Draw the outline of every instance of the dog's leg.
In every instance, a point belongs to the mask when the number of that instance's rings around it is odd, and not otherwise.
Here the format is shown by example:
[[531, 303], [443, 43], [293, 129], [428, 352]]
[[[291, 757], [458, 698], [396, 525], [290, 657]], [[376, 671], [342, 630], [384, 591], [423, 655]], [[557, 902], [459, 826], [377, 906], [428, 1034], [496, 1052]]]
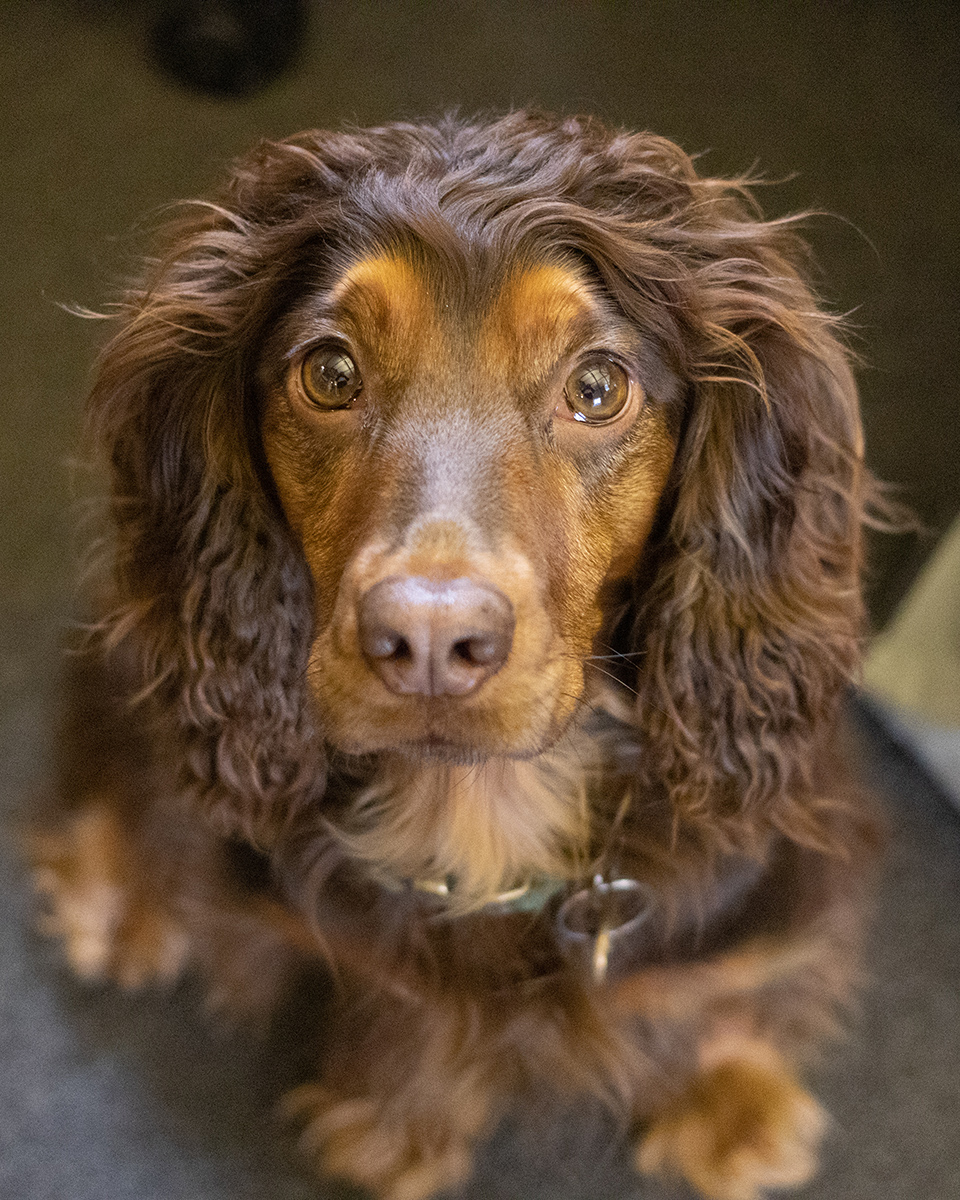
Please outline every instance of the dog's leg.
[[[679, 1091], [649, 1117], [635, 1157], [641, 1172], [686, 1178], [707, 1200], [756, 1200], [768, 1188], [797, 1186], [809, 1180], [817, 1169], [817, 1151], [827, 1123], [825, 1111], [800, 1084], [790, 1061], [835, 1025], [835, 1008], [842, 991], [839, 979], [826, 986], [832, 970], [840, 970], [839, 955], [819, 938], [798, 938], [775, 949], [772, 943], [758, 943], [703, 964], [652, 970], [622, 985], [618, 1003], [656, 1025], [675, 1029], [683, 1041], [683, 1030], [694, 1030], [693, 1072]], [[774, 989], [786, 981], [797, 1001], [770, 1005]], [[775, 1048], [779, 1039], [791, 1048], [787, 1051]]]
[[869, 850], [874, 826], [858, 816], [845, 832], [850, 859], [797, 849], [784, 856], [756, 912], [757, 931], [729, 949], [681, 964], [653, 966], [615, 983], [611, 998], [615, 1008], [647, 1028], [674, 1033], [676, 1058], [682, 1065], [673, 1090], [635, 1113], [639, 1128], [646, 1126], [636, 1157], [641, 1171], [684, 1177], [710, 1200], [755, 1200], [765, 1189], [801, 1185], [816, 1172], [818, 1146], [828, 1122], [824, 1111], [798, 1081], [799, 1068], [816, 1060], [820, 1046], [843, 1030], [842, 1015], [852, 1004], [861, 975], [860, 956], [864, 919], [863, 889], [866, 872], [857, 868], [856, 849]]
[[288, 1098], [287, 1113], [304, 1123], [302, 1148], [324, 1173], [342, 1177], [371, 1190], [381, 1200], [420, 1200], [461, 1183], [470, 1173], [475, 1142], [490, 1128], [496, 1090], [489, 1055], [476, 1045], [477, 1025], [470, 1012], [441, 1004], [398, 1001], [380, 994], [375, 1003], [362, 1006], [368, 1022], [362, 1028], [355, 1011], [345, 1014], [344, 1028], [338, 1030], [336, 1056], [325, 1073], [325, 1084], [302, 1086]]
[[294, 968], [317, 948], [299, 922], [269, 894], [269, 874], [252, 852], [246, 856], [211, 829], [178, 790], [175, 765], [182, 753], [176, 738], [149, 703], [131, 703], [139, 683], [132, 665], [118, 653], [110, 657], [90, 652], [68, 658], [66, 678], [66, 717], [61, 735], [58, 780], [53, 801], [26, 834], [26, 850], [43, 904], [41, 930], [61, 940], [69, 963], [79, 977], [88, 981], [110, 980], [128, 988], [174, 983], [189, 966], [198, 967], [206, 978], [211, 1005], [236, 1017], [266, 1020]]
[[317, 949], [309, 935], [285, 908], [265, 894], [244, 890], [230, 878], [229, 853], [213, 834], [197, 823], [185, 837], [184, 822], [164, 836], [162, 814], [154, 813], [148, 831], [131, 823], [120, 807], [101, 796], [29, 835], [28, 846], [36, 887], [44, 902], [40, 930], [61, 940], [70, 967], [87, 982], [112, 981], [127, 989], [175, 983], [188, 967], [198, 968], [205, 981], [209, 1005], [227, 1017], [266, 1022], [296, 968]]

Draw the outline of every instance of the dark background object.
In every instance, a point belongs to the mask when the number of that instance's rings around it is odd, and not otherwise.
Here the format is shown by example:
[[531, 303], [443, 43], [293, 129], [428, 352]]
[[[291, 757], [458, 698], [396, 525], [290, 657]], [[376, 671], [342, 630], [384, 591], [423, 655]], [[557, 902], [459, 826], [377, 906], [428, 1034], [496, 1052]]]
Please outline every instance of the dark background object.
[[[297, 58], [269, 84], [234, 100], [190, 90], [158, 68], [147, 47], [162, 6], [141, 0], [35, 0], [1, 5], [0, 227], [3, 231], [0, 412], [0, 804], [10, 830], [45, 774], [62, 623], [75, 608], [77, 500], [97, 488], [66, 463], [77, 447], [82, 400], [101, 327], [66, 314], [59, 303], [104, 307], [144, 239], [129, 232], [147, 211], [210, 188], [224, 162], [259, 139], [307, 128], [535, 103], [665, 134], [701, 156], [700, 169], [721, 175], [755, 169], [775, 185], [759, 188], [768, 215], [812, 208], [836, 215], [810, 220], [827, 302], [850, 315], [854, 345], [864, 359], [861, 379], [870, 463], [881, 477], [899, 484], [932, 531], [940, 532], [960, 508], [960, 215], [957, 202], [960, 155], [960, 31], [952, 2], [908, 6], [888, 0], [757, 0], [693, 4], [679, 0], [319, 1], [311, 5]], [[317, 1186], [291, 1166], [270, 1132], [269, 1104], [296, 1073], [297, 1051], [218, 1032], [197, 1013], [194, 993], [139, 999], [82, 989], [64, 977], [54, 952], [30, 934], [30, 902], [10, 833], [0, 851], [0, 1199], [8, 1200], [300, 1200], [347, 1195], [335, 1185]], [[851, 1041], [824, 1064], [821, 1089], [837, 1120], [823, 1176], [801, 1195], [811, 1200], [955, 1200], [960, 1188], [960, 823], [924, 777], [865, 717], [866, 765], [893, 808], [893, 852], [870, 963], [875, 982]], [[623, 1148], [591, 1113], [549, 1122], [545, 1110], [533, 1135], [505, 1129], [482, 1157], [471, 1200], [650, 1200], [663, 1194], [630, 1175]], [[903, 593], [933, 540], [913, 537], [881, 539], [874, 555], [873, 613], [882, 622]]]
[[306, 6], [304, 0], [167, 0], [151, 31], [150, 47], [157, 64], [175, 79], [199, 92], [224, 97], [239, 97], [251, 94], [274, 81], [295, 60], [305, 30]]

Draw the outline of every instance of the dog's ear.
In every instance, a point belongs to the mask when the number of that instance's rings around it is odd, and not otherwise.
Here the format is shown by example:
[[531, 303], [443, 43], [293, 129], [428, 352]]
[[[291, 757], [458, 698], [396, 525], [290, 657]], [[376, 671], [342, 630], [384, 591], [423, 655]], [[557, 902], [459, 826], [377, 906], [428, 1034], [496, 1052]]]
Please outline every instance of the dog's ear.
[[816, 839], [817, 740], [835, 719], [846, 687], [857, 670], [862, 620], [860, 592], [861, 534], [866, 479], [856, 390], [846, 353], [783, 250], [784, 237], [768, 225], [743, 222], [725, 253], [717, 253], [718, 238], [692, 274], [687, 309], [693, 346], [689, 406], [653, 577], [638, 600], [634, 650], [638, 653], [638, 716], [649, 737], [650, 771], [665, 780], [678, 814], [742, 846], [778, 827], [806, 840]]
[[160, 692], [177, 713], [191, 750], [188, 763], [206, 802], [223, 825], [259, 842], [270, 842], [278, 822], [323, 775], [319, 744], [305, 703], [303, 679], [311, 632], [312, 587], [299, 550], [282, 520], [260, 461], [255, 367], [264, 337], [302, 270], [323, 254], [320, 216], [343, 178], [318, 151], [295, 146], [264, 146], [238, 167], [223, 203], [191, 206], [161, 236], [165, 251], [153, 262], [144, 285], [129, 294], [121, 312], [122, 327], [104, 349], [88, 409], [94, 437], [110, 456], [116, 531], [115, 588], [104, 623], [109, 638], [133, 637], [141, 650], [146, 691]]

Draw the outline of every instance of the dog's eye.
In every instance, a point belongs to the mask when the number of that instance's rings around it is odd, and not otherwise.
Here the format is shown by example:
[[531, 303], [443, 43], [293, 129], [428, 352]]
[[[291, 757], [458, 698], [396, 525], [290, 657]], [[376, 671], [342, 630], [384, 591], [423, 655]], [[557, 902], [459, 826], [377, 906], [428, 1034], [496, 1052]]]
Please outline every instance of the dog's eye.
[[630, 384], [626, 371], [615, 361], [603, 355], [596, 355], [582, 362], [568, 378], [564, 391], [566, 403], [574, 420], [590, 423], [599, 423], [613, 418], [623, 410], [629, 398]]
[[308, 399], [317, 406], [324, 409], [336, 409], [348, 407], [360, 393], [362, 382], [357, 365], [349, 354], [338, 346], [321, 346], [309, 354], [302, 364], [301, 375], [303, 389]]

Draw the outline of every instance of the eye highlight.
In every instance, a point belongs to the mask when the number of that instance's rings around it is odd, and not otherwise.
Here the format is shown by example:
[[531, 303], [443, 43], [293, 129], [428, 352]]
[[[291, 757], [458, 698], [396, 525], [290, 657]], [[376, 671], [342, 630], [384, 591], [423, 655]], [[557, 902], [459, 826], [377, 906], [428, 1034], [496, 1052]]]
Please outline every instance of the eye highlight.
[[359, 370], [353, 358], [340, 346], [327, 344], [314, 349], [304, 360], [300, 370], [302, 389], [308, 400], [317, 407], [326, 410], [342, 409], [350, 406], [362, 391], [362, 381]]
[[627, 404], [630, 394], [630, 379], [625, 369], [607, 355], [595, 354], [582, 361], [567, 379], [564, 389], [565, 404], [573, 420], [586, 423], [597, 424], [610, 420], [620, 414]]

